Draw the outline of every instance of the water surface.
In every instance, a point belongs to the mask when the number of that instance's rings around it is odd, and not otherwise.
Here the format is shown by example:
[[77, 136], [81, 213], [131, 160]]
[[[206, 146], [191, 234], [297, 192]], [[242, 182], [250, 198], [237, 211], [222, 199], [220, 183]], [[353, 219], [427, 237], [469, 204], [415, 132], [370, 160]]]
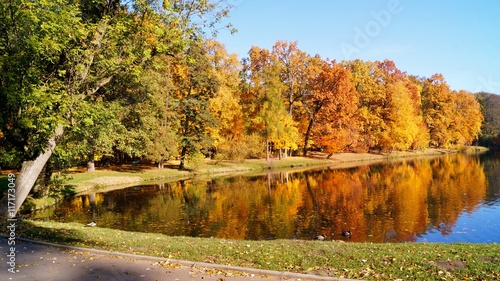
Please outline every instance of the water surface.
[[[153, 185], [145, 185], [76, 197], [59, 204], [47, 217], [57, 221], [86, 223], [95, 219], [99, 226], [134, 231], [163, 233], [168, 235], [258, 240], [269, 239], [311, 239], [315, 234], [325, 233], [329, 239], [355, 241], [386, 242], [405, 242], [409, 241], [493, 243], [500, 241], [500, 158], [498, 154], [490, 153], [482, 156], [450, 155], [432, 159], [409, 160], [344, 169], [327, 168], [302, 172], [287, 172], [273, 173], [260, 176], [241, 176], [203, 180], [189, 180]], [[352, 237], [345, 237], [340, 234], [348, 229], [352, 231]]]

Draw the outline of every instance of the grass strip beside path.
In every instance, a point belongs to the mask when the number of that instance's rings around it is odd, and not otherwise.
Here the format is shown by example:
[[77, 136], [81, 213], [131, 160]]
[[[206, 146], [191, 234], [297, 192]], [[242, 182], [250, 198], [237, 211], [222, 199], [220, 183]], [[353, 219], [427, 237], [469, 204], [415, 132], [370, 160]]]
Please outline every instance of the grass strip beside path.
[[[210, 238], [173, 237], [160, 234], [133, 232], [96, 227], [89, 227], [76, 223], [63, 223], [25, 220], [16, 229], [16, 235], [20, 237], [61, 244], [120, 252], [237, 266], [329, 276], [375, 280], [500, 280], [500, 247], [495, 244], [451, 244], [429, 243], [386, 243], [382, 244], [366, 243], [349, 243], [333, 241], [313, 241], [291, 240], [256, 241], [218, 239]], [[1, 228], [4, 233], [6, 228], [2, 224]]]

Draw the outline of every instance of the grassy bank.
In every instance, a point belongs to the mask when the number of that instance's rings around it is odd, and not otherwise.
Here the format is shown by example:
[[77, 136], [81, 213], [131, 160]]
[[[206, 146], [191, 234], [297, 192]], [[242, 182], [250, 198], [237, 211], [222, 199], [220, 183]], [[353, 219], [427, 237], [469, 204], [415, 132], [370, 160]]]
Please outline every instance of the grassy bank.
[[319, 159], [299, 157], [292, 157], [281, 160], [275, 160], [268, 162], [264, 160], [247, 160], [242, 162], [205, 160], [203, 163], [198, 163], [196, 167], [188, 165], [186, 170], [177, 170], [177, 163], [171, 162], [165, 169], [159, 169], [154, 166], [148, 165], [136, 165], [138, 166], [126, 165], [109, 168], [101, 168], [92, 173], [84, 172], [80, 170], [76, 170], [70, 171], [69, 180], [66, 185], [71, 187], [75, 193], [84, 193], [93, 190], [104, 190], [112, 188], [119, 188], [125, 185], [147, 183], [157, 181], [170, 181], [193, 177], [211, 177], [223, 175], [285, 169], [310, 167], [327, 165], [333, 163], [325, 159]]
[[[75, 223], [63, 223], [32, 221], [23, 221], [16, 229], [17, 236], [62, 244], [161, 257], [266, 269], [339, 277], [377, 280], [500, 280], [500, 247], [495, 244], [455, 244], [421, 243], [382, 244], [321, 241], [279, 240], [269, 241], [246, 241], [204, 238], [172, 237], [160, 234], [130, 232], [96, 227], [92, 228]], [[5, 232], [3, 224], [1, 231]]]

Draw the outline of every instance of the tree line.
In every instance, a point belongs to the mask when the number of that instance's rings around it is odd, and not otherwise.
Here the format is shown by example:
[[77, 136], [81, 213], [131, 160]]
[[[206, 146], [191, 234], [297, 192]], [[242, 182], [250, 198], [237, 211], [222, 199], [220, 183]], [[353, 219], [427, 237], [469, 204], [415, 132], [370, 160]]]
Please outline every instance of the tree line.
[[141, 159], [157, 163], [160, 168], [174, 157], [180, 160], [179, 168], [184, 170], [186, 161], [195, 162], [207, 156], [219, 159], [242, 159], [254, 157], [285, 157], [293, 153], [306, 155], [311, 149], [332, 153], [404, 150], [431, 147], [449, 148], [470, 144], [479, 137], [483, 117], [480, 105], [474, 95], [465, 91], [452, 91], [441, 74], [427, 78], [410, 75], [400, 70], [389, 60], [373, 62], [358, 60], [338, 62], [300, 51], [297, 42], [277, 41], [271, 50], [253, 46], [241, 61], [235, 54], [229, 54], [221, 43], [211, 38], [221, 29], [235, 30], [229, 25], [223, 26], [220, 21], [228, 16], [231, 8], [224, 0], [205, 1], [199, 0], [174, 1], [64, 0], [13, 0], [0, 3], [0, 143], [1, 165], [21, 169], [17, 186], [29, 191], [37, 179], [26, 175], [51, 174], [51, 170], [87, 163], [89, 171], [93, 170], [95, 161], [120, 162]]
[[483, 118], [480, 105], [474, 94], [462, 90], [452, 91], [441, 74], [436, 74], [428, 78], [411, 75], [398, 69], [392, 60], [374, 62], [358, 60], [340, 62], [306, 54], [297, 47], [297, 42], [286, 42], [278, 41], [270, 50], [254, 47], [249, 52], [249, 57], [243, 60], [243, 87], [239, 89], [240, 97], [250, 131], [261, 132], [274, 149], [293, 150], [300, 148], [305, 156], [309, 148], [319, 149], [328, 153], [345, 152], [391, 151], [396, 150], [421, 149], [430, 147], [443, 148], [458, 147], [471, 144], [480, 135]]

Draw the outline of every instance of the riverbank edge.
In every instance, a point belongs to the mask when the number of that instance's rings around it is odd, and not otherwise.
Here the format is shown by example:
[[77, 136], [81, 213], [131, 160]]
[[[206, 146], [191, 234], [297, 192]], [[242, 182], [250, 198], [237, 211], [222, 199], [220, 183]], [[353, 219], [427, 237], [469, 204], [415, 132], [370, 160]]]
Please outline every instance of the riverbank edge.
[[477, 154], [487, 152], [488, 148], [476, 146], [470, 146], [462, 149], [431, 149], [408, 151], [396, 151], [389, 153], [337, 153], [330, 156], [324, 153], [316, 152], [309, 153], [307, 157], [299, 156], [288, 157], [280, 160], [273, 158], [268, 161], [264, 159], [247, 159], [242, 161], [222, 160], [205, 160], [202, 164], [198, 163], [194, 164], [188, 162], [186, 170], [178, 170], [176, 161], [167, 162], [167, 168], [162, 169], [149, 165], [142, 166], [124, 165], [113, 169], [99, 168], [93, 173], [82, 172], [82, 169], [70, 171], [71, 179], [66, 184], [74, 189], [74, 193], [80, 195], [92, 192], [102, 192], [110, 190], [123, 188], [137, 184], [153, 184], [159, 182], [169, 182], [193, 178], [199, 179], [242, 174], [254, 174], [284, 171], [297, 171], [324, 167], [339, 168], [346, 168], [388, 162], [411, 160], [420, 158], [437, 157], [445, 155], [460, 153]]

